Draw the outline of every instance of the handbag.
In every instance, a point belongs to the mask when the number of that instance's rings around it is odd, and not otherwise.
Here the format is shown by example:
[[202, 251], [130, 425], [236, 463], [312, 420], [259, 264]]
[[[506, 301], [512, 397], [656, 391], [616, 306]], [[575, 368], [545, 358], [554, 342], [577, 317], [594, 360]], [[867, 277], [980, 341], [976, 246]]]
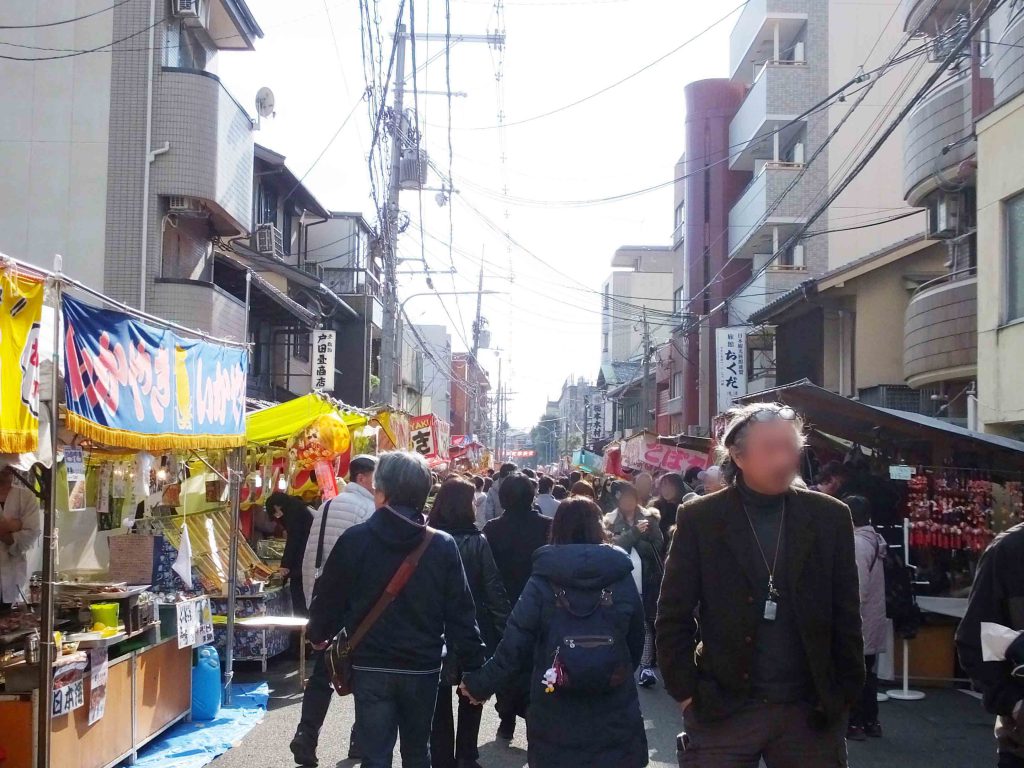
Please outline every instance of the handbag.
[[350, 638], [344, 628], [335, 636], [327, 650], [326, 662], [332, 685], [339, 696], [351, 695], [352, 689], [352, 654], [389, 605], [394, 601], [404, 588], [416, 570], [422, 555], [435, 534], [434, 528], [426, 527], [421, 542], [404, 559], [373, 606], [359, 624]]
[[324, 509], [320, 523], [319, 537], [316, 554], [314, 574], [314, 583], [320, 576], [323, 570], [324, 558], [324, 543], [326, 524], [330, 508], [334, 499], [330, 499]]

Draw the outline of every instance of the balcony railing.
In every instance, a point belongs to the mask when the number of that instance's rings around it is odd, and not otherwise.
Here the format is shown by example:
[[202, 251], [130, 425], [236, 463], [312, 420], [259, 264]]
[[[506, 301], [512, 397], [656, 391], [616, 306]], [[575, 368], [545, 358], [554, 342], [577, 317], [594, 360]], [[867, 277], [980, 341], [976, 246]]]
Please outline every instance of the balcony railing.
[[974, 267], [970, 267], [949, 274], [923, 284], [915, 291], [906, 310], [904, 341], [904, 373], [908, 384], [917, 387], [932, 383], [974, 376], [977, 364], [977, 279]]
[[381, 285], [379, 280], [372, 272], [362, 268], [341, 268], [323, 267], [323, 281], [325, 285], [339, 295], [361, 295], [377, 297], [381, 297]]
[[[772, 57], [774, 51], [760, 51], [764, 40], [774, 38], [774, 24], [779, 24], [780, 49], [790, 48], [792, 39], [807, 21], [811, 0], [789, 0], [784, 3], [779, 0], [751, 0], [745, 6], [730, 35], [730, 73], [733, 79], [750, 83], [755, 71], [744, 69], [750, 66], [751, 60], [761, 53], [761, 61]], [[778, 8], [783, 5], [787, 8], [783, 11]]]
[[756, 160], [775, 160], [775, 146], [785, 147], [798, 138], [805, 129], [804, 121], [792, 122], [794, 118], [812, 106], [813, 90], [806, 82], [810, 72], [804, 62], [782, 61], [769, 61], [762, 67], [730, 125], [729, 142], [733, 152], [729, 167], [736, 170], [753, 170]]
[[788, 237], [791, 230], [803, 220], [805, 213], [799, 202], [800, 194], [784, 194], [804, 165], [797, 163], [781, 163], [769, 162], [751, 181], [729, 213], [729, 250], [731, 258], [750, 258], [759, 246], [764, 247], [763, 242], [775, 226], [780, 229], [781, 241]]
[[937, 185], [946, 172], [954, 169], [975, 153], [970, 85], [970, 78], [965, 74], [951, 84], [931, 93], [908, 115], [904, 144], [904, 189], [908, 205], [919, 205], [924, 197]]

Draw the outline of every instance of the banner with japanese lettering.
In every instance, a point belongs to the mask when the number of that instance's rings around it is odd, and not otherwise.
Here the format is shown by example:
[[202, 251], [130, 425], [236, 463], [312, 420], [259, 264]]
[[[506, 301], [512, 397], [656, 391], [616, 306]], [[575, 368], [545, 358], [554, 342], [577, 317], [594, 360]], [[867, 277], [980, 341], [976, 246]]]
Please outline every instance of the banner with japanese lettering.
[[421, 454], [433, 467], [449, 461], [450, 426], [446, 421], [442, 420], [431, 414], [410, 417], [410, 432], [411, 430], [410, 449]]
[[312, 371], [311, 388], [315, 391], [333, 391], [335, 387], [335, 360], [336, 334], [334, 330], [314, 330], [311, 336], [312, 342]]
[[63, 296], [65, 383], [68, 427], [89, 438], [121, 447], [143, 450], [160, 450], [170, 448], [233, 447], [245, 445], [245, 409], [247, 357], [244, 349], [181, 337], [169, 330], [146, 324], [124, 313], [97, 308]]
[[14, 267], [0, 266], [0, 453], [17, 453], [33, 451], [38, 449], [39, 416], [39, 332], [42, 314], [44, 287], [39, 279], [20, 273]]
[[732, 406], [736, 398], [747, 394], [747, 370], [746, 327], [726, 327], [716, 329], [717, 406], [719, 411], [724, 411]]

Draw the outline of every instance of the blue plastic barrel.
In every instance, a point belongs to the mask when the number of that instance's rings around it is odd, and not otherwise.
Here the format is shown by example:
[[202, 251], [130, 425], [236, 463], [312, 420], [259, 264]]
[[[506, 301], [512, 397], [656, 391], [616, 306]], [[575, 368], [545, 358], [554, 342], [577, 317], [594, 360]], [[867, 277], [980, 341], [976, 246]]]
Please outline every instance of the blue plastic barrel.
[[209, 721], [214, 719], [218, 716], [221, 706], [221, 669], [218, 651], [215, 647], [208, 645], [196, 648], [196, 660], [192, 670], [192, 709], [191, 716], [193, 721]]

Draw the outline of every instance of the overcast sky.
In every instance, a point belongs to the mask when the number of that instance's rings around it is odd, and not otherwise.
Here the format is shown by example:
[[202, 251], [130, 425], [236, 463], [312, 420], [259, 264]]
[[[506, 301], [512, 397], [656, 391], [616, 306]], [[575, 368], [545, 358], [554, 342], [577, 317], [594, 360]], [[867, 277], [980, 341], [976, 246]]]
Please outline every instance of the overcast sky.
[[[735, 15], [694, 43], [626, 83], [580, 105], [504, 130], [504, 163], [497, 123], [499, 86], [507, 124], [549, 112], [602, 89], [679, 45], [739, 4], [668, 0], [509, 0], [504, 4], [506, 43], [501, 84], [494, 78], [501, 54], [485, 44], [457, 43], [451, 53], [451, 89], [469, 94], [452, 100], [452, 173], [458, 193], [453, 205], [453, 256], [449, 263], [449, 209], [437, 207], [433, 192], [422, 193], [425, 258], [431, 269], [457, 271], [432, 275], [436, 291], [474, 291], [483, 253], [486, 289], [508, 294], [484, 297], [484, 308], [511, 392], [509, 415], [513, 427], [529, 428], [568, 377], [596, 378], [600, 357], [600, 289], [615, 249], [622, 244], [669, 244], [672, 225], [672, 187], [600, 206], [558, 204], [608, 197], [669, 181], [683, 146], [683, 86], [690, 81], [726, 75], [729, 34]], [[375, 223], [366, 158], [372, 132], [366, 106], [361, 104], [320, 160], [313, 165], [356, 103], [365, 85], [357, 0], [247, 0], [266, 35], [254, 53], [222, 54], [218, 68], [226, 85], [244, 105], [252, 105], [257, 88], [268, 85], [276, 94], [276, 118], [265, 121], [255, 140], [287, 156], [288, 164], [329, 209], [362, 212]], [[413, 322], [450, 324], [441, 300], [454, 320], [453, 349], [466, 349], [475, 308], [475, 296], [411, 298], [406, 307]], [[428, 152], [442, 170], [448, 167], [448, 104], [443, 96], [420, 95], [419, 113]], [[483, 34], [495, 30], [495, 7], [489, 0], [451, 0], [452, 33]], [[418, 194], [403, 191], [401, 205], [413, 221], [400, 243], [401, 272], [422, 269]], [[419, 42], [415, 53], [419, 65], [442, 53], [417, 76], [419, 91], [445, 90], [444, 42]], [[417, 0], [415, 7], [417, 31], [445, 32], [444, 0]], [[383, 0], [379, 12], [381, 35], [388, 54], [398, 1]], [[400, 275], [400, 296], [427, 290], [421, 275]], [[480, 356], [497, 384], [497, 352], [485, 351]], [[530, 252], [511, 244], [482, 219], [486, 218]], [[412, 48], [408, 48], [407, 71], [412, 72]], [[412, 82], [409, 78], [407, 104], [411, 104]]]

